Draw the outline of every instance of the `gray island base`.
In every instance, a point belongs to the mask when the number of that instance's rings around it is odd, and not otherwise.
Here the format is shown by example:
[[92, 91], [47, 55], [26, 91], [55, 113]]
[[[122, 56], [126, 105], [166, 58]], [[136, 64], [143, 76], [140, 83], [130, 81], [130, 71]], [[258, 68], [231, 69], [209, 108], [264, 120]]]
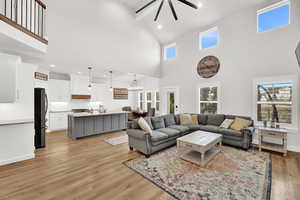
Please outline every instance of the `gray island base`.
[[126, 112], [115, 112], [113, 113], [76, 113], [68, 115], [68, 136], [72, 138], [72, 139], [76, 139], [90, 136], [117, 131], [123, 130], [127, 129], [128, 113]]

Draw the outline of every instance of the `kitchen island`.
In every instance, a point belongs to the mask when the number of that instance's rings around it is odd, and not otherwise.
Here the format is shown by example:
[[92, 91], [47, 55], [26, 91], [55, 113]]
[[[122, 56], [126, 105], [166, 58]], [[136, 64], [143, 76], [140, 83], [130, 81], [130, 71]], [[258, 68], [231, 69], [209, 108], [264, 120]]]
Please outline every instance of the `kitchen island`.
[[93, 113], [83, 112], [85, 113], [77, 113], [69, 114], [68, 117], [68, 136], [72, 138], [72, 139], [76, 139], [85, 137], [95, 135], [111, 132], [123, 130], [127, 129], [128, 113], [126, 112], [115, 112], [101, 113], [97, 112]]

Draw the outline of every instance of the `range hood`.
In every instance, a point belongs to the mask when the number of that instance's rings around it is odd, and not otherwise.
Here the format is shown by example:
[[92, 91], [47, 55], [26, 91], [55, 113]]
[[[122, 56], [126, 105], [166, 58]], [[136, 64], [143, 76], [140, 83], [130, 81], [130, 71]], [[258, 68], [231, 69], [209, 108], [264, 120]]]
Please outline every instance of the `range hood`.
[[72, 94], [71, 98], [72, 96], [72, 99], [91, 99], [91, 95], [86, 95], [76, 94]]

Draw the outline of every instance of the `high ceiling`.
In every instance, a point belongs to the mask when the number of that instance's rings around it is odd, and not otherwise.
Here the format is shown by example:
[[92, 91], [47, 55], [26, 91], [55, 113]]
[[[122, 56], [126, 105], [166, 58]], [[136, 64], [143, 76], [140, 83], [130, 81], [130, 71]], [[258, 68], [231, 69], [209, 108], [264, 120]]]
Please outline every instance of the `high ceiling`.
[[[167, 1], [164, 5], [162, 9], [158, 20], [154, 23], [154, 19], [161, 0], [158, 0], [158, 3], [146, 10], [146, 12], [137, 18], [148, 26], [149, 30], [153, 33], [160, 42], [164, 44], [170, 42], [181, 35], [192, 30], [202, 27], [208, 26], [225, 17], [239, 10], [249, 7], [263, 5], [274, 2], [279, 0], [188, 0], [195, 4], [201, 3], [202, 7], [197, 10], [183, 4], [176, 0], [172, 0], [179, 19], [175, 21]], [[131, 11], [133, 13], [140, 8], [152, 0], [119, 0], [127, 6]], [[158, 24], [164, 26], [160, 30], [157, 28]]]
[[[134, 12], [152, 0], [90, 0], [86, 1], [60, 0], [47, 1], [47, 35], [49, 39], [48, 53], [38, 61], [42, 67], [47, 68], [54, 71], [66, 73], [76, 73], [81, 72], [86, 75], [88, 74], [87, 66], [93, 66], [94, 75], [98, 77], [107, 77], [108, 71], [113, 69], [115, 76], [120, 75], [127, 76], [127, 80], [133, 80], [132, 73], [156, 77], [159, 77], [160, 71], [161, 45], [171, 42], [176, 38], [183, 34], [193, 30], [208, 26], [225, 17], [239, 10], [254, 6], [261, 7], [279, 1], [277, 0], [188, 0], [196, 4], [201, 3], [203, 5], [200, 9], [196, 10], [181, 3], [176, 0], [172, 0], [179, 19], [175, 21], [170, 10], [169, 6], [166, 2], [161, 11], [158, 21], [154, 23], [154, 18], [158, 8], [160, 1], [137, 16]], [[163, 26], [162, 30], [157, 28], [159, 24]], [[55, 68], [50, 68], [50, 65], [55, 65]]]
[[[47, 35], [49, 39], [48, 52], [45, 56], [41, 64], [42, 67], [46, 67], [53, 71], [67, 73], [76, 73], [81, 72], [86, 75], [88, 74], [87, 66], [92, 66], [94, 75], [100, 77], [105, 75], [111, 70], [115, 72], [114, 74], [126, 73], [134, 73], [157, 77], [159, 76], [160, 58], [160, 45], [156, 38], [146, 29], [137, 22], [134, 16], [126, 7], [117, 0], [91, 0], [87, 1], [59, 0], [52, 0], [47, 2]], [[50, 65], [56, 66], [50, 69]], [[131, 74], [130, 79], [133, 79]]]

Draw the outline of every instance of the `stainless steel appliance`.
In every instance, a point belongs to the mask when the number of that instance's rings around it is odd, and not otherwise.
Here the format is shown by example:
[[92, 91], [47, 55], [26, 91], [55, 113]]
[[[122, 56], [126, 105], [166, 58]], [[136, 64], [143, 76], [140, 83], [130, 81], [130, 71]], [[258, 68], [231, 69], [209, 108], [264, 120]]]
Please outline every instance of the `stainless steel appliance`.
[[46, 92], [47, 91], [43, 88], [35, 88], [34, 93], [34, 106], [35, 134], [35, 147], [36, 149], [40, 148], [44, 148], [46, 145], [46, 128], [47, 130], [46, 121], [46, 116], [48, 108], [48, 100]]

